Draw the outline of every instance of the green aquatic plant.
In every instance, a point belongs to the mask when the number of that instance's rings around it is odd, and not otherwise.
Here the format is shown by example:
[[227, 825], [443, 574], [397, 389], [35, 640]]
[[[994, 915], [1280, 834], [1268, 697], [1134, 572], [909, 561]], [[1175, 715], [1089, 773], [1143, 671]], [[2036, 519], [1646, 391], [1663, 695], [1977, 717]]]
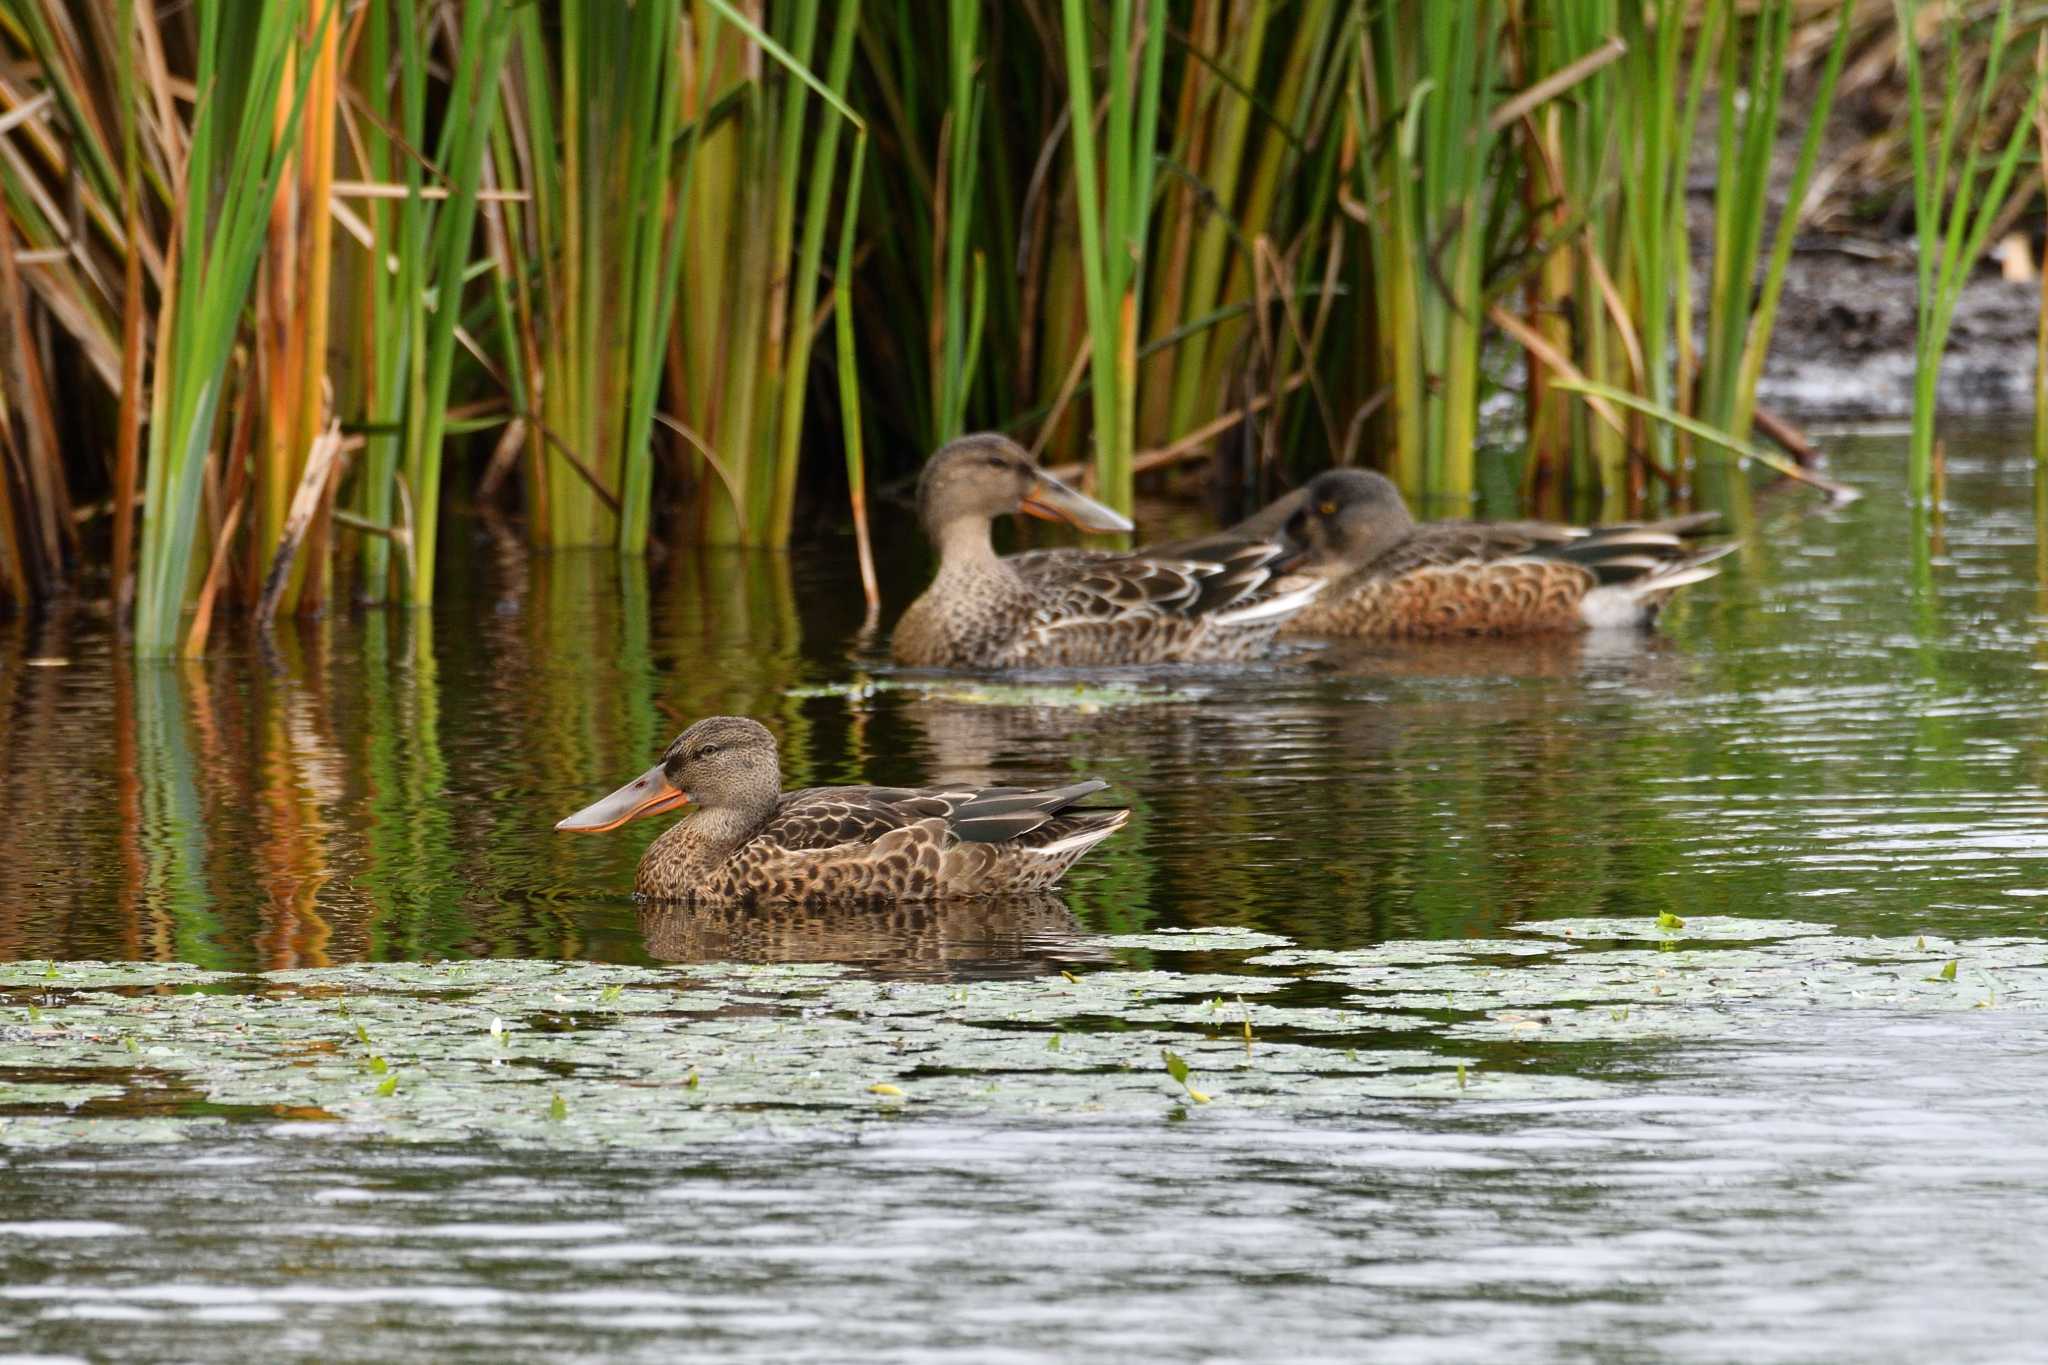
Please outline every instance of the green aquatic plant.
[[[1529, 486], [1561, 493], [1574, 454], [1572, 487], [1599, 489], [1611, 515], [1642, 498], [1647, 473], [1675, 485], [1699, 430], [1746, 442], [1790, 255], [1853, 29], [1852, 0], [1835, 4], [1833, 34], [1811, 82], [1805, 129], [1789, 182], [1773, 184], [1772, 154], [1782, 134], [1782, 95], [1794, 76], [1795, 5], [1782, 0], [1746, 7], [1727, 0], [1608, 3], [1521, 9], [1513, 26], [1528, 91], [1559, 93], [1518, 116], [1528, 169], [1522, 175], [1525, 227], [1540, 263], [1525, 279], [1526, 320], [1493, 316], [1530, 351]], [[1688, 270], [1687, 167], [1708, 89], [1715, 93], [1714, 215], [1707, 291], [1698, 299]], [[1643, 425], [1597, 407], [1575, 412], [1548, 397], [1551, 389], [1630, 394], [1629, 409], [1658, 419]], [[1789, 206], [1770, 237], [1763, 229], [1779, 192]], [[1695, 320], [1703, 321], [1704, 347], [1695, 342]]]
[[1194, 1087], [1189, 1080], [1191, 1069], [1186, 1059], [1170, 1049], [1162, 1049], [1162, 1057], [1166, 1070], [1173, 1081], [1182, 1087], [1188, 1097], [1198, 1104], [1209, 1104], [1210, 1096]]
[[[1089, 945], [1103, 952], [1191, 952], [1220, 971], [1095, 970], [1077, 980], [984, 980], [965, 993], [951, 981], [874, 980], [828, 964], [641, 967], [526, 960], [372, 964], [240, 976], [169, 964], [63, 963], [63, 989], [46, 994], [43, 964], [0, 964], [0, 994], [38, 1011], [33, 1030], [0, 1031], [0, 1066], [16, 1085], [66, 1084], [81, 1067], [135, 1078], [103, 1087], [93, 1120], [21, 1111], [30, 1101], [0, 1090], [0, 1145], [164, 1139], [218, 1130], [218, 1118], [129, 1119], [123, 1096], [157, 1094], [167, 1072], [208, 1100], [273, 1122], [280, 1103], [319, 1113], [341, 1131], [400, 1141], [501, 1140], [630, 1147], [748, 1136], [771, 1108], [778, 1125], [837, 1132], [889, 1112], [951, 1117], [1157, 1114], [1160, 1069], [1188, 1102], [1277, 1116], [1363, 1113], [1391, 1098], [1605, 1096], [1632, 1082], [1584, 1044], [1705, 1041], [1746, 1036], [1755, 1010], [2048, 1011], [2048, 998], [2032, 984], [2048, 960], [2042, 940], [1847, 937], [1804, 923], [1690, 915], [1683, 943], [1650, 918], [1534, 922], [1514, 939], [1398, 941], [1352, 950], [1297, 949], [1276, 938], [1217, 931], [1137, 936], [1171, 948]], [[1257, 1057], [1210, 1008], [1262, 996]], [[1500, 1044], [1545, 1062], [1538, 1070], [1494, 1071], [1486, 1050]], [[509, 1018], [546, 1018], [547, 1027], [520, 1031], [518, 1068], [503, 1065]], [[362, 1054], [336, 1055], [336, 1041], [374, 1036], [382, 1073]], [[1327, 1004], [1284, 1004], [1304, 982]]]
[[1806, 126], [1769, 251], [1764, 250], [1764, 223], [1774, 195], [1772, 159], [1781, 134], [1780, 107], [1791, 74], [1789, 57], [1794, 5], [1785, 2], [1760, 6], [1749, 40], [1750, 60], [1745, 72], [1738, 42], [1739, 14], [1735, 0], [1720, 0], [1718, 21], [1721, 34], [1717, 86], [1715, 227], [1706, 315], [1707, 343], [1701, 357], [1697, 414], [1706, 423], [1739, 439], [1747, 439], [1753, 420], [1756, 392], [1774, 328], [1780, 294], [1852, 29], [1854, 0], [1839, 0], [1832, 39], [1804, 115]]
[[[380, 40], [387, 25], [398, 42], [398, 122], [376, 116], [379, 103], [389, 113], [389, 92], [383, 79], [367, 80], [373, 111], [364, 135], [371, 179], [398, 170], [408, 194], [387, 212], [380, 203], [370, 213], [370, 279], [362, 337], [369, 435], [357, 496], [372, 533], [363, 537], [362, 564], [365, 597], [374, 602], [386, 598], [391, 534], [398, 528], [394, 508], [409, 503], [403, 593], [415, 605], [431, 603], [437, 569], [444, 446], [450, 434], [449, 405], [464, 284], [471, 276], [471, 251], [487, 148], [496, 129], [496, 90], [513, 34], [513, 7], [495, 0], [465, 6], [461, 33], [448, 45], [449, 103], [474, 111], [469, 118], [443, 119], [435, 142], [428, 143], [428, 44], [408, 6], [386, 19], [378, 0], [370, 37], [372, 62], [390, 50]], [[423, 197], [429, 177], [449, 193], [437, 201]], [[413, 149], [432, 145], [432, 160], [423, 167]]]
[[1063, 0], [1062, 20], [1075, 196], [1079, 221], [1081, 273], [1089, 328], [1096, 497], [1122, 513], [1132, 509], [1138, 348], [1142, 314], [1142, 290], [1152, 208], [1161, 81], [1169, 25], [1163, 0], [1111, 0], [1103, 53], [1107, 88], [1101, 135], [1098, 141], [1092, 33], [1094, 16], [1077, 0]]
[[[1215, 479], [1246, 495], [1333, 459], [1383, 464], [1426, 499], [1534, 497], [1598, 496], [1610, 514], [1689, 493], [1687, 466], [1712, 440], [1746, 442], [1785, 274], [1847, 54], [1874, 31], [1872, 4], [1786, 0], [1472, 0], [1122, 0], [862, 6], [855, 0], [657, 0], [614, 6], [299, 0], [240, 11], [215, 0], [165, 10], [127, 0], [8, 0], [0, 6], [0, 450], [12, 474], [0, 503], [0, 595], [14, 603], [97, 580], [102, 555], [147, 651], [199, 650], [221, 603], [313, 611], [341, 563], [364, 600], [425, 603], [454, 563], [437, 536], [457, 502], [510, 511], [534, 541], [642, 553], [658, 539], [780, 546], [797, 531], [800, 484], [829, 531], [842, 478], [861, 529], [871, 477], [904, 475], [934, 442], [971, 427], [1004, 428], [1080, 468], [1120, 507], [1140, 478], [1207, 456]], [[1989, 72], [1982, 91], [1926, 74], [1908, 41], [1922, 324], [1914, 486], [1926, 490], [1934, 376], [1962, 280], [2009, 200], [2017, 146], [1979, 137], [2030, 15], [2007, 1], [1946, 8], [1947, 72]], [[1684, 167], [1704, 122], [1713, 122], [1714, 215], [1704, 290], [1689, 280]], [[1478, 444], [1488, 346], [1527, 369], [1525, 440]], [[1807, 113], [1775, 228], [1770, 169], [1796, 73]], [[1897, 23], [1918, 24], [1924, 0], [1898, 0]]]
[[1388, 387], [1393, 477], [1411, 495], [1426, 494], [1460, 506], [1474, 494], [1485, 261], [1498, 130], [1493, 119], [1504, 7], [1496, 0], [1451, 4], [1389, 2], [1366, 6], [1356, 34], [1357, 78], [1348, 91], [1357, 173], [1356, 193], [1371, 259], [1378, 372]]
[[[140, 653], [160, 655], [176, 652], [198, 542], [203, 495], [234, 344], [240, 334], [265, 237], [271, 201], [290, 162], [312, 66], [293, 62], [300, 35], [295, 6], [266, 5], [246, 24], [221, 0], [198, 0], [194, 87], [198, 90], [182, 187], [179, 233], [166, 269], [165, 297], [157, 324], [135, 614], [135, 644]], [[336, 6], [330, 0], [318, 23], [332, 23]], [[282, 109], [282, 131], [272, 125]]]
[[[824, 245], [844, 132], [865, 132], [865, 120], [845, 101], [860, 18], [860, 0], [838, 0], [832, 9], [829, 50], [819, 53], [822, 0], [802, 0], [775, 8], [765, 29], [726, 0], [706, 0], [725, 25], [705, 24], [696, 60], [706, 85], [697, 117], [705, 123], [692, 145], [686, 212], [698, 287], [688, 291], [670, 334], [670, 388], [685, 432], [686, 458], [698, 474], [693, 518], [700, 538], [715, 543], [780, 546], [789, 539], [803, 437]], [[732, 114], [712, 127], [712, 108], [729, 102]], [[857, 196], [848, 194], [841, 212], [857, 213]]]
[[1916, 232], [1916, 344], [1914, 398], [1908, 459], [1910, 495], [1920, 504], [1935, 501], [1936, 421], [1939, 374], [1963, 285], [1983, 254], [1993, 227], [2001, 220], [2048, 77], [2048, 66], [2037, 65], [2018, 114], [1995, 157], [1986, 155], [1993, 97], [2006, 73], [2014, 20], [2012, 0], [1998, 0], [1978, 88], [1972, 93], [1961, 78], [1962, 14], [1949, 4], [1941, 27], [1943, 63], [1937, 91], [1939, 103], [1931, 130], [1918, 33], [1922, 0], [1895, 0], [1902, 36], [1899, 50], [1906, 70]]

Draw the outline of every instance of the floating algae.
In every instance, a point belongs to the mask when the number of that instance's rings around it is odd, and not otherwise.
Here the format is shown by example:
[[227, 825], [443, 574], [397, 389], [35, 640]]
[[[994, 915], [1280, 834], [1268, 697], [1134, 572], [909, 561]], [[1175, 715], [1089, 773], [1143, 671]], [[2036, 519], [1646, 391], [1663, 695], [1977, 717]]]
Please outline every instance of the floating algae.
[[[1794, 922], [1690, 917], [1681, 931], [1644, 919], [1543, 925], [1535, 938], [1390, 943], [1344, 952], [1297, 950], [1275, 936], [1227, 930], [1104, 938], [1095, 947], [1202, 954], [1203, 972], [1097, 970], [993, 981], [875, 980], [826, 963], [641, 967], [522, 961], [365, 965], [241, 976], [148, 964], [0, 964], [0, 1145], [173, 1140], [251, 1121], [400, 1140], [660, 1146], [792, 1129], [830, 1133], [908, 1117], [1202, 1118], [1243, 1111], [1300, 1118], [1357, 1117], [1391, 1101], [1595, 1097], [1626, 1081], [1625, 1044], [1735, 1037], [1767, 1029], [1787, 1010], [2048, 1009], [2048, 944], [2032, 939], [1852, 938]], [[166, 1105], [166, 1093], [198, 1096], [194, 1105]]]
[[1833, 933], [1828, 926], [1800, 921], [1722, 916], [1690, 916], [1682, 918], [1666, 914], [1650, 920], [1618, 920], [1595, 918], [1563, 918], [1523, 923], [1512, 926], [1518, 932], [1588, 940], [1671, 940], [1754, 941], [1806, 936], [1825, 936]]

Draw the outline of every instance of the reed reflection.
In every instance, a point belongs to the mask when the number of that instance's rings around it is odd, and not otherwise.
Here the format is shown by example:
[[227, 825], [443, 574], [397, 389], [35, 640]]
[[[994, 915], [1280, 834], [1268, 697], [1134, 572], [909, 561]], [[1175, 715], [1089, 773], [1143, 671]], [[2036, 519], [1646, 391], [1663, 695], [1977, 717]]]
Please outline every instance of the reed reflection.
[[[1748, 913], [1790, 896], [1783, 910], [1910, 925], [1938, 893], [1996, 926], [2038, 911], [2034, 854], [2044, 757], [2047, 502], [2029, 503], [2031, 472], [1986, 447], [1953, 460], [1948, 557], [1914, 544], [1908, 504], [1881, 492], [1843, 510], [1765, 499], [1754, 539], [1717, 583], [1675, 602], [1658, 635], [1302, 650], [1258, 668], [1067, 678], [918, 680], [847, 659], [862, 613], [840, 546], [787, 555], [707, 548], [625, 565], [612, 552], [532, 554], [517, 534], [481, 521], [444, 579], [434, 612], [337, 610], [326, 622], [280, 621], [270, 640], [223, 621], [202, 664], [141, 665], [90, 609], [0, 623], [0, 957], [175, 958], [236, 970], [382, 959], [499, 956], [643, 961], [648, 953], [888, 957], [913, 971], [996, 929], [854, 921], [801, 950], [771, 921], [678, 920], [651, 934], [626, 893], [645, 838], [568, 839], [552, 823], [647, 763], [687, 722], [712, 713], [752, 714], [782, 735], [789, 784], [1110, 780], [1135, 817], [1064, 884], [1064, 911], [1087, 933], [1241, 923], [1324, 947], [1485, 932], [1542, 914]], [[1842, 441], [1846, 469], [1891, 468], [1893, 445]]]
[[133, 897], [143, 925], [141, 937], [156, 960], [178, 960], [216, 967], [225, 965], [219, 913], [207, 883], [206, 824], [197, 757], [181, 674], [197, 674], [193, 665], [167, 662], [136, 664], [134, 675], [135, 735], [140, 794], [140, 818], [137, 829], [140, 883]]
[[361, 914], [350, 916], [348, 943], [351, 958], [416, 959], [448, 955], [470, 934], [452, 892], [460, 883], [453, 809], [468, 804], [445, 800], [451, 775], [440, 744], [441, 691], [431, 616], [377, 611], [364, 617], [360, 668], [359, 769], [354, 785], [362, 817], [362, 865], [352, 884], [365, 900]]

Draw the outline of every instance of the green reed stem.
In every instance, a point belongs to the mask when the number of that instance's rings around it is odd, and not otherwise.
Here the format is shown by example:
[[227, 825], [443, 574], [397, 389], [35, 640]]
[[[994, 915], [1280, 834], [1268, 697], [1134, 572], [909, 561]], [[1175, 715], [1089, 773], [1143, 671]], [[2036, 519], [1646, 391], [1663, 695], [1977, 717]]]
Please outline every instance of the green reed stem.
[[[1960, 86], [1960, 22], [1952, 15], [1944, 30], [1946, 73], [1939, 119], [1930, 153], [1921, 59], [1915, 39], [1920, 0], [1895, 0], [1902, 33], [1901, 50], [1908, 76], [1910, 133], [1918, 240], [1916, 365], [1908, 476], [1909, 494], [1922, 505], [1934, 501], [1934, 454], [1939, 372], [1958, 299], [1971, 268], [1982, 256], [1990, 231], [2003, 211], [2048, 75], [2038, 64], [2022, 107], [1996, 163], [1982, 168], [1980, 146], [1992, 95], [2003, 77], [2012, 24], [2012, 0], [2000, 0], [1980, 86], [1972, 100]], [[1961, 167], [1952, 182], [1948, 171], [1957, 146], [1964, 148]]]
[[[248, 301], [273, 196], [293, 145], [311, 65], [302, 63], [285, 127], [274, 136], [272, 122], [295, 38], [294, 16], [283, 6], [262, 6], [254, 16], [228, 17], [224, 0], [196, 0], [196, 101], [172, 294], [160, 312], [135, 616], [135, 645], [140, 654], [169, 654], [177, 648], [201, 506], [204, 473], [230, 354]], [[337, 4], [330, 0], [319, 23], [331, 23]]]

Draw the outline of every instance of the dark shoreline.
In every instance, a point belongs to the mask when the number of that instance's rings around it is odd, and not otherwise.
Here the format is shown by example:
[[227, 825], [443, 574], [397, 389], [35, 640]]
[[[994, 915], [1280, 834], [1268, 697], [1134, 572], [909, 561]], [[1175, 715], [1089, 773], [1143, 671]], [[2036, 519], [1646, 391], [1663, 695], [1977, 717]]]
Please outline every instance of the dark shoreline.
[[[1916, 336], [1915, 264], [1911, 246], [1823, 236], [1803, 240], [1790, 260], [1768, 360], [1759, 387], [1760, 405], [1794, 419], [1907, 418], [1912, 408]], [[2040, 295], [2038, 283], [2007, 281], [1987, 262], [1966, 286], [1959, 300], [1939, 383], [1939, 408], [1945, 416], [2023, 414], [2032, 412]]]

